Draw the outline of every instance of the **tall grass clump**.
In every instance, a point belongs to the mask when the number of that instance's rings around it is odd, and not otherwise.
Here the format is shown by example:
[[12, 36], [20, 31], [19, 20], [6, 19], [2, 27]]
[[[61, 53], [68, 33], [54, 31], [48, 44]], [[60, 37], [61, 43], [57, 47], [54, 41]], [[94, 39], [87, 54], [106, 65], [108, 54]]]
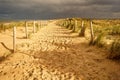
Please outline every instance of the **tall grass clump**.
[[2, 24], [0, 24], [0, 31], [1, 33], [4, 29], [4, 25]]
[[117, 39], [116, 41], [115, 39], [111, 46], [109, 57], [109, 58], [116, 59], [120, 59], [120, 39]]
[[113, 26], [112, 29], [111, 35], [120, 35], [120, 26]]
[[8, 29], [10, 29], [14, 26], [11, 24], [7, 24], [1, 23], [0, 26], [0, 32], [4, 31], [4, 32]]
[[99, 47], [104, 47], [105, 43], [104, 41], [105, 33], [103, 32], [99, 34], [95, 39], [93, 43], [93, 45], [97, 45]]

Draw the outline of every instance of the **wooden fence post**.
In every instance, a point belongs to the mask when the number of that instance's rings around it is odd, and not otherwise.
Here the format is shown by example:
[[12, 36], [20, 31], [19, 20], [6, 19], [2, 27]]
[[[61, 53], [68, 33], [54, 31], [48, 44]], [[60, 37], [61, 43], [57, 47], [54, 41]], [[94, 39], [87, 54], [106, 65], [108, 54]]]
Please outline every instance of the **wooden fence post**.
[[75, 26], [77, 27], [77, 19], [75, 22]]
[[43, 20], [41, 23], [41, 27], [43, 28]]
[[77, 27], [77, 20], [74, 20], [75, 25], [74, 23], [73, 27], [72, 32], [75, 32], [75, 28]]
[[[35, 32], [37, 33], [39, 29], [38, 21], [36, 21], [35, 28]], [[36, 25], [37, 25], [37, 26], [36, 27]]]
[[46, 21], [46, 26], [48, 26], [48, 21]]
[[42, 21], [40, 21], [41, 27], [42, 29]]
[[40, 22], [40, 29], [41, 27], [41, 20]]
[[13, 51], [15, 54], [16, 48], [16, 27], [14, 25], [13, 30]]
[[65, 22], [65, 27], [67, 27], [67, 19]]
[[90, 20], [90, 27], [91, 39], [90, 44], [93, 44], [94, 42], [94, 36], [93, 27], [92, 20]]
[[38, 30], [40, 30], [40, 20], [38, 23]]
[[79, 34], [79, 36], [84, 37], [85, 35], [85, 30], [84, 21], [82, 20], [81, 26], [81, 30]]
[[75, 20], [75, 29], [77, 26], [77, 20]]
[[6, 30], [6, 28], [4, 24], [3, 23], [4, 33]]
[[26, 38], [28, 38], [28, 25], [26, 20], [25, 22], [25, 30]]
[[33, 23], [33, 33], [35, 33], [35, 29], [36, 25], [35, 24], [35, 20]]
[[83, 29], [84, 25], [84, 21], [82, 21], [82, 24], [81, 26]]

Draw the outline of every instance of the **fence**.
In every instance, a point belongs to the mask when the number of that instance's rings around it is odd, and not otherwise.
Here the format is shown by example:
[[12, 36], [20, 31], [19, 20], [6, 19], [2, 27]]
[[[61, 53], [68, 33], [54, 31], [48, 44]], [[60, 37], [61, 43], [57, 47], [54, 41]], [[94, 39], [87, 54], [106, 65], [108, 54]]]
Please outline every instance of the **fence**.
[[[68, 29], [72, 31], [70, 32], [77, 32], [79, 37], [85, 37], [88, 41], [89, 39], [89, 44], [92, 45], [97, 45], [99, 47], [106, 48], [104, 49], [110, 50], [110, 51], [112, 55], [111, 57], [115, 57], [117, 54], [117, 56], [119, 55], [120, 57], [120, 20], [94, 20], [88, 19], [72, 18], [66, 18], [68, 19], [63, 19], [57, 22], [57, 25], [59, 25]], [[114, 52], [114, 56], [113, 54]]]
[[[23, 26], [22, 27], [24, 26], [25, 38], [28, 39], [29, 37], [29, 33], [28, 29], [29, 27], [33, 27], [33, 32], [31, 33], [35, 34], [33, 33], [37, 33], [38, 30], [41, 30], [39, 29], [45, 26], [47, 26], [48, 22], [49, 21], [26, 21], [24, 22], [20, 23], [22, 22], [17, 22], [5, 23], [1, 23], [0, 26], [0, 32], [4, 32], [8, 29], [12, 29], [13, 33], [13, 51], [15, 54], [16, 50], [16, 41], [17, 27]], [[15, 24], [18, 23], [20, 24]], [[21, 24], [22, 24], [22, 25], [21, 26]]]

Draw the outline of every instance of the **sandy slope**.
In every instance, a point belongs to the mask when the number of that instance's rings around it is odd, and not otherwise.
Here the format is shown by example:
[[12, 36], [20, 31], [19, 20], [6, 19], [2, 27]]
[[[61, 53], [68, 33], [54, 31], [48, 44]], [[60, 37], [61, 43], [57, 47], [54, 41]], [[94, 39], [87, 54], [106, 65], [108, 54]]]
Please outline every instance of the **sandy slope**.
[[108, 53], [104, 51], [95, 47], [89, 47], [86, 40], [83, 38], [76, 37], [76, 34], [71, 34], [70, 31], [61, 27], [57, 26], [53, 23], [51, 23], [46, 27], [42, 28], [38, 33], [35, 33], [31, 40], [24, 40], [21, 42], [17, 45], [17, 52], [9, 56], [6, 60], [1, 62], [0, 65], [0, 80], [120, 80], [120, 63], [118, 63], [114, 61], [106, 59], [105, 56]]

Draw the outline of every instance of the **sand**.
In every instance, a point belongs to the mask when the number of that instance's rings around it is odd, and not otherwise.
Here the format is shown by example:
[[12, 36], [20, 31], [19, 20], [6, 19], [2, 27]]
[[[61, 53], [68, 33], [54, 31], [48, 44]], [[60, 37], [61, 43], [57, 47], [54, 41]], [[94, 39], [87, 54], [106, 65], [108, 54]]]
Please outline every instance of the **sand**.
[[[107, 51], [100, 49], [94, 46], [90, 46], [88, 45], [88, 41], [84, 38], [79, 37], [78, 38], [76, 33], [71, 33], [71, 31], [59, 26], [55, 25], [55, 22], [53, 22], [48, 24], [48, 26], [46, 26], [40, 29], [37, 33], [33, 34], [32, 35], [30, 39], [25, 39], [24, 28], [17, 28], [17, 49], [16, 53], [11, 54], [7, 57], [3, 59], [2, 58], [5, 54], [9, 53], [10, 50], [6, 49], [1, 43], [0, 46], [0, 59], [1, 57], [0, 66], [0, 80], [120, 80], [120, 63], [112, 60], [107, 59], [106, 56], [108, 53]], [[4, 33], [0, 33], [0, 42], [4, 43], [9, 49], [12, 49], [12, 31], [7, 31]]]

